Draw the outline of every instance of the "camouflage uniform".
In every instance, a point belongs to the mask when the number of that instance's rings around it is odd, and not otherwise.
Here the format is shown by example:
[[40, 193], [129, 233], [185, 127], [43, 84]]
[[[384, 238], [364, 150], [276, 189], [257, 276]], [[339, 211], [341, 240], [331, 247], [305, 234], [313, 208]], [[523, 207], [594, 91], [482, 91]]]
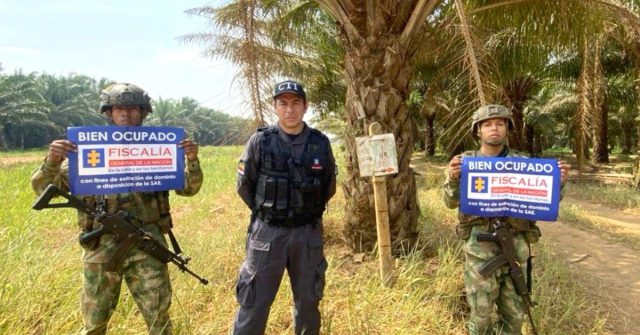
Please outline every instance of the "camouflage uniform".
[[[499, 318], [495, 328], [505, 334], [521, 334], [522, 325], [525, 318], [523, 300], [516, 292], [506, 266], [495, 271], [489, 278], [485, 278], [478, 273], [478, 268], [490, 259], [500, 253], [500, 247], [494, 242], [477, 242], [477, 234], [490, 232], [490, 219], [458, 212], [459, 222], [456, 229], [458, 237], [465, 241], [463, 249], [465, 254], [464, 279], [467, 299], [471, 309], [470, 319], [468, 325], [469, 333], [473, 335], [481, 335], [490, 334], [494, 327], [491, 318], [495, 303], [497, 305]], [[528, 244], [537, 242], [540, 236], [540, 231], [533, 221], [514, 218], [508, 218], [507, 222], [514, 232], [514, 242], [518, 261], [521, 265], [523, 273], [527, 273], [527, 262], [530, 253]], [[444, 185], [443, 194], [443, 199], [448, 208], [455, 208], [459, 206], [460, 192], [459, 180], [451, 180], [447, 172], [447, 179]], [[498, 157], [527, 157], [506, 147]], [[482, 156], [479, 150], [465, 152], [462, 157]]]
[[[108, 260], [118, 246], [111, 234], [104, 234], [96, 246], [83, 246], [84, 277], [81, 307], [84, 319], [84, 328], [81, 334], [105, 334], [108, 322], [118, 302], [123, 277], [149, 329], [149, 334], [171, 334], [171, 322], [169, 314], [172, 293], [167, 264], [159, 261], [136, 248], [132, 248], [124, 260], [121, 270], [117, 272], [109, 272], [105, 271]], [[134, 218], [132, 222], [166, 245], [164, 234], [171, 226], [168, 192], [131, 192], [104, 196], [105, 209], [111, 213], [126, 211]], [[68, 171], [68, 162], [53, 164], [45, 159], [44, 163], [33, 173], [31, 180], [34, 191], [39, 194], [50, 184], [54, 184], [64, 191], [69, 192]], [[175, 191], [177, 195], [192, 196], [198, 192], [203, 182], [203, 176], [198, 160], [187, 161], [185, 172], [185, 189]], [[99, 224], [90, 220], [84, 213], [78, 212], [78, 225], [83, 230], [99, 228]], [[97, 206], [100, 201], [98, 196], [83, 196], [79, 198], [90, 206]]]

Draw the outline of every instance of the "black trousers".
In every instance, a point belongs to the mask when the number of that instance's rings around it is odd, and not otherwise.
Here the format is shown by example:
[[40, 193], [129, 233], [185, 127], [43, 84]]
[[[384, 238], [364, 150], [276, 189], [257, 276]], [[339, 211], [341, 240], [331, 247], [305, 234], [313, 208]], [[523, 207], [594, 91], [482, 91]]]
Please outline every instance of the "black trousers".
[[294, 300], [295, 334], [311, 335], [320, 333], [321, 318], [318, 306], [323, 295], [327, 265], [323, 252], [323, 239], [321, 223], [290, 228], [267, 225], [258, 218], [253, 223], [247, 242], [247, 255], [241, 267], [236, 292], [237, 299], [240, 306], [235, 318], [233, 335], [259, 335], [264, 334], [271, 305], [276, 297], [285, 268], [290, 278]]

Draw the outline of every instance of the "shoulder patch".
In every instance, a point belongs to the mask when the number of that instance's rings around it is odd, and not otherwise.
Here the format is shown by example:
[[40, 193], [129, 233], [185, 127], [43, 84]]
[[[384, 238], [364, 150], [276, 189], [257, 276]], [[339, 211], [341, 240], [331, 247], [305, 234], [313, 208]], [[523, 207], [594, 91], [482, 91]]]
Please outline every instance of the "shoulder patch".
[[245, 161], [242, 159], [240, 159], [238, 163], [237, 170], [238, 174], [244, 176], [245, 165]]

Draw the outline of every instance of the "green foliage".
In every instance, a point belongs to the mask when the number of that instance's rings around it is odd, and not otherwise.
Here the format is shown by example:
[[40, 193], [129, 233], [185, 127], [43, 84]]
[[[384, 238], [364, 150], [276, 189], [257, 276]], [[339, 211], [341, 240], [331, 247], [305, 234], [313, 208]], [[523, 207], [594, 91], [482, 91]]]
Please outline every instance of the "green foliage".
[[241, 144], [245, 143], [254, 131], [253, 123], [246, 119], [231, 116], [227, 114], [208, 108], [201, 106], [196, 100], [185, 97], [179, 100], [158, 98], [160, 99], [152, 101], [154, 111], [145, 121], [145, 125], [156, 126], [170, 126], [183, 127], [187, 132], [189, 137], [193, 138], [202, 145], [228, 145]]
[[[107, 119], [98, 112], [100, 90], [113, 82], [107, 79], [96, 80], [83, 75], [71, 74], [67, 77], [33, 73], [26, 75], [18, 72], [11, 75], [0, 75], [0, 150], [38, 148], [49, 144], [52, 140], [64, 138], [67, 127], [78, 126], [107, 125]], [[179, 100], [163, 100], [153, 101], [154, 112], [144, 121], [147, 125], [184, 127], [188, 134], [204, 145], [224, 145], [244, 143], [254, 131], [251, 121], [236, 117], [202, 106], [192, 98], [185, 97]]]

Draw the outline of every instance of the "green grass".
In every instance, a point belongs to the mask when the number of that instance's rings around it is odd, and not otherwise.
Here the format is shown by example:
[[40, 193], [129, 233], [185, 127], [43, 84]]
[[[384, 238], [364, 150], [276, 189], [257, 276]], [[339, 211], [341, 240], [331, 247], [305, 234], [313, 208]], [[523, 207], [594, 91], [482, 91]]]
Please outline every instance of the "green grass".
[[0, 158], [7, 157], [28, 156], [43, 156], [43, 149], [30, 149], [26, 150], [16, 150], [0, 151]]
[[[459, 243], [452, 235], [456, 212], [447, 209], [441, 204], [439, 190], [443, 175], [440, 171], [420, 177], [418, 195], [422, 210], [420, 221], [421, 241], [415, 251], [397, 261], [398, 280], [393, 288], [382, 287], [378, 277], [377, 260], [369, 258], [363, 263], [355, 263], [343, 245], [339, 243], [344, 200], [339, 192], [332, 201], [325, 221], [327, 238], [326, 254], [329, 264], [325, 297], [321, 305], [324, 334], [463, 334], [467, 308], [462, 295], [462, 256]], [[76, 333], [81, 327], [79, 304], [81, 285], [81, 249], [78, 244], [75, 213], [70, 209], [36, 211], [29, 209], [35, 197], [29, 185], [29, 177], [39, 162], [12, 165], [4, 169], [0, 182], [3, 210], [0, 220], [0, 334], [61, 334]], [[193, 197], [172, 197], [175, 231], [186, 253], [194, 258], [190, 264], [192, 269], [210, 280], [209, 286], [202, 286], [195, 280], [172, 267], [174, 298], [171, 310], [176, 334], [228, 334], [237, 305], [234, 294], [238, 268], [244, 256], [244, 247], [249, 211], [235, 194], [235, 170], [241, 147], [206, 148], [201, 149], [200, 157], [206, 180], [200, 193]], [[534, 311], [541, 334], [578, 334], [601, 333], [604, 321], [592, 304], [587, 304], [587, 294], [576, 282], [560, 261], [553, 258], [544, 244], [534, 246], [539, 266], [536, 270], [536, 298], [540, 304]], [[145, 332], [145, 326], [128, 291], [124, 288], [120, 303], [110, 323], [110, 334], [140, 334]], [[290, 285], [286, 276], [272, 309], [266, 334], [292, 334], [292, 326]], [[40, 151], [36, 155], [44, 156], [46, 152]], [[340, 178], [346, 176], [342, 167]]]
[[568, 204], [560, 208], [560, 216], [563, 222], [567, 222], [582, 229], [589, 229], [596, 234], [603, 235], [614, 241], [619, 242], [627, 246], [640, 251], [640, 237], [636, 234], [630, 234], [622, 228], [615, 226], [591, 212], [586, 211], [575, 205]]
[[578, 199], [600, 203], [612, 207], [623, 209], [640, 209], [640, 192], [627, 186], [619, 185], [604, 185], [589, 183], [586, 184], [570, 183], [567, 186], [567, 194]]

